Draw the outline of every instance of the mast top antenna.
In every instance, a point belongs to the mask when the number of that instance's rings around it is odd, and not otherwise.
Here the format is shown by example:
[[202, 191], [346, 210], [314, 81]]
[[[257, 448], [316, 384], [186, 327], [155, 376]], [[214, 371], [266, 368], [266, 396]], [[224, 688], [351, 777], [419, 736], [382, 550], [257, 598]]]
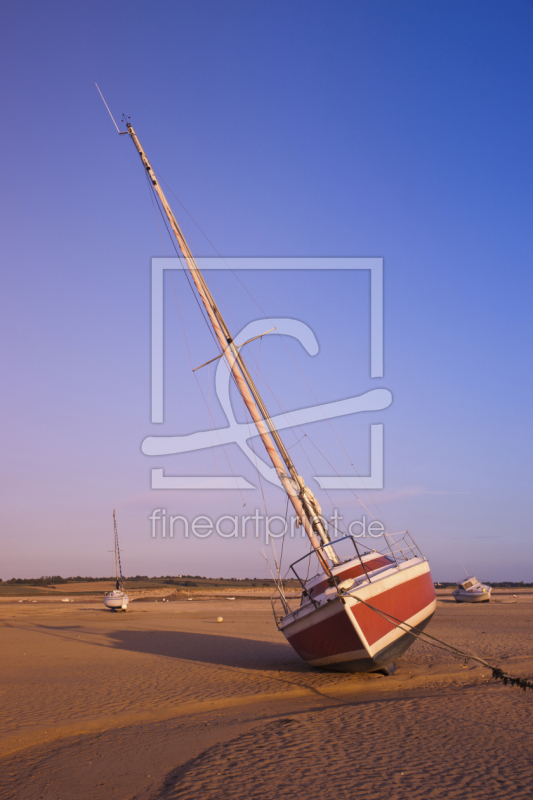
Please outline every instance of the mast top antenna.
[[[128, 132], [121, 132], [113, 116], [97, 83], [95, 82], [96, 87], [112, 120], [119, 135], [122, 135]], [[126, 114], [125, 116], [123, 113], [123, 121], [125, 121]]]

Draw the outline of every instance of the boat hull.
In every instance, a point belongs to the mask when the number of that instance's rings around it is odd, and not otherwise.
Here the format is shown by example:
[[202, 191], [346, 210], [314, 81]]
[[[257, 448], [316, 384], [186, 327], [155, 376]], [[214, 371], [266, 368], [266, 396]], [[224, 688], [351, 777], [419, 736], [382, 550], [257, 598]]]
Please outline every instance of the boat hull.
[[104, 605], [109, 609], [113, 611], [120, 610], [126, 610], [129, 604], [129, 598], [126, 593], [122, 593], [112, 592], [104, 597]]
[[480, 592], [476, 593], [470, 592], [459, 592], [455, 591], [452, 593], [454, 598], [457, 603], [481, 603], [490, 601], [491, 592]]
[[[307, 610], [303, 608], [280, 621], [280, 628], [287, 640], [304, 661], [315, 667], [342, 672], [370, 672], [386, 668], [412, 645], [416, 637], [396, 625], [386, 614], [419, 629], [424, 628], [433, 616], [436, 606], [436, 597], [429, 566], [425, 560], [414, 559], [415, 563], [392, 569], [354, 589], [351, 593]], [[371, 609], [365, 602], [380, 611], [384, 616]]]

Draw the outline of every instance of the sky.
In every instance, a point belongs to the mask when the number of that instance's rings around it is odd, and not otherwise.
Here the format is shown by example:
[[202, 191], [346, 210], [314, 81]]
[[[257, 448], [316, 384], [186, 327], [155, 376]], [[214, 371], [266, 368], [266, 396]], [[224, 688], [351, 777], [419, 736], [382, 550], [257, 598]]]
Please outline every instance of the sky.
[[[295, 318], [312, 329], [319, 351], [312, 356], [294, 338], [271, 335], [244, 348], [272, 414], [324, 404], [383, 388], [393, 394], [390, 406], [284, 432], [291, 455], [328, 515], [336, 507], [346, 525], [371, 513], [393, 531], [408, 530], [428, 558], [436, 581], [457, 580], [467, 571], [487, 580], [533, 581], [530, 513], [532, 253], [533, 2], [379, 0], [262, 2], [213, 0], [103, 3], [29, 2], [5, 3], [0, 47], [3, 175], [1, 201], [2, 484], [0, 578], [113, 574], [113, 507], [116, 511], [125, 574], [269, 577], [274, 556], [261, 537], [185, 536], [177, 524], [175, 537], [151, 536], [153, 510], [187, 518], [265, 513], [285, 516], [284, 492], [263, 481], [235, 443], [180, 455], [146, 456], [140, 448], [146, 437], [190, 434], [228, 425], [214, 388], [216, 365], [191, 372], [217, 353], [182, 271], [165, 272], [165, 422], [151, 423], [151, 259], [174, 253], [159, 228], [140, 161], [128, 136], [119, 137], [95, 87], [97, 81], [118, 123], [126, 112], [156, 170], [172, 190], [168, 197], [196, 256], [330, 259], [326, 270], [209, 271], [206, 276], [234, 334], [256, 319]], [[380, 257], [384, 265], [384, 375], [370, 378], [370, 273], [335, 269], [335, 258]], [[384, 487], [369, 492], [321, 491], [314, 475], [370, 473], [370, 424], [384, 425]], [[152, 468], [171, 476], [242, 475], [255, 490], [152, 489]], [[282, 570], [308, 550], [298, 536], [283, 543]], [[245, 423], [243, 408], [233, 396], [236, 418]]]

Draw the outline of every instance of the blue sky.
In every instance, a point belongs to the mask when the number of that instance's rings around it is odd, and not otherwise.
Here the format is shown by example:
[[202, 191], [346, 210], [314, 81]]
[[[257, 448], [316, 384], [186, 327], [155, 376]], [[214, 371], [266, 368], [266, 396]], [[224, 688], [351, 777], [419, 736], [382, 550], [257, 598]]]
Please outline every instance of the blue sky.
[[[187, 515], [238, 513], [242, 505], [239, 494], [155, 492], [150, 489], [151, 460], [140, 452], [141, 440], [156, 432], [150, 422], [150, 257], [164, 255], [142, 171], [130, 141], [117, 135], [94, 86], [97, 80], [116, 118], [128, 113], [153, 163], [223, 256], [380, 256], [385, 262], [385, 373], [381, 383], [368, 378], [368, 284], [363, 274], [345, 280], [330, 272], [305, 280], [290, 272], [274, 283], [266, 274], [248, 275], [245, 283], [270, 316], [293, 315], [314, 327], [321, 349], [313, 361], [295, 342], [288, 345], [317, 396], [325, 403], [383, 385], [395, 398], [388, 410], [339, 421], [335, 427], [361, 472], [368, 468], [368, 423], [385, 425], [385, 488], [373, 496], [393, 530], [409, 528], [430, 560], [436, 580], [457, 579], [465, 567], [490, 580], [533, 580], [529, 507], [531, 428], [532, 149], [533, 4], [524, 0], [496, 2], [123, 2], [112, 3], [20, 2], [6, 6], [2, 35], [2, 300], [2, 540], [1, 577], [111, 573], [112, 509], [116, 506], [127, 574], [267, 575], [263, 562], [250, 543], [240, 540], [151, 540], [148, 516], [156, 506]], [[191, 372], [171, 289], [167, 285], [167, 434], [208, 429], [209, 416]], [[313, 402], [282, 345], [271, 341], [261, 346], [261, 367], [284, 404], [294, 409]], [[176, 275], [177, 292], [198, 365], [213, 355], [187, 285]], [[212, 279], [239, 327], [259, 315], [238, 285], [217, 275]], [[201, 452], [188, 460], [167, 456], [168, 472], [210, 471], [214, 457]], [[212, 249], [177, 203], [173, 204], [196, 253], [212, 256]], [[308, 432], [339, 466], [345, 456], [322, 423]], [[350, 520], [364, 513], [350, 494], [340, 492], [332, 499]], [[285, 511], [281, 491], [266, 491], [270, 514]], [[235, 469], [249, 469], [239, 452], [227, 450]], [[199, 377], [206, 395], [213, 378], [212, 369]], [[302, 471], [312, 486], [312, 471], [302, 451]], [[299, 544], [288, 542], [286, 555], [300, 555]], [[260, 491], [246, 497], [248, 505], [261, 504]], [[213, 417], [222, 425], [221, 411], [212, 403]]]

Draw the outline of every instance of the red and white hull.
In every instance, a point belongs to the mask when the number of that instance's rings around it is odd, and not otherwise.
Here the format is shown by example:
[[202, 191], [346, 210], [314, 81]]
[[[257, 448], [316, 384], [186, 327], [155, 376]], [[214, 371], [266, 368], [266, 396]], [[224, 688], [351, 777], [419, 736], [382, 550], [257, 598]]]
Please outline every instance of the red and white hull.
[[327, 584], [322, 578], [316, 588], [325, 590], [319, 594], [310, 587], [309, 592], [315, 601], [315, 605], [309, 600], [279, 621], [279, 628], [300, 657], [312, 666], [348, 672], [366, 672], [386, 668], [397, 658], [402, 655], [415, 640], [406, 627], [400, 627], [391, 620], [380, 615], [356, 598], [360, 598], [386, 615], [420, 629], [428, 623], [436, 609], [436, 596], [428, 562], [422, 558], [409, 559], [398, 566], [377, 555], [364, 558], [367, 575], [359, 576], [363, 569], [358, 560], [334, 570], [345, 591], [340, 597], [336, 587], [324, 589]]

